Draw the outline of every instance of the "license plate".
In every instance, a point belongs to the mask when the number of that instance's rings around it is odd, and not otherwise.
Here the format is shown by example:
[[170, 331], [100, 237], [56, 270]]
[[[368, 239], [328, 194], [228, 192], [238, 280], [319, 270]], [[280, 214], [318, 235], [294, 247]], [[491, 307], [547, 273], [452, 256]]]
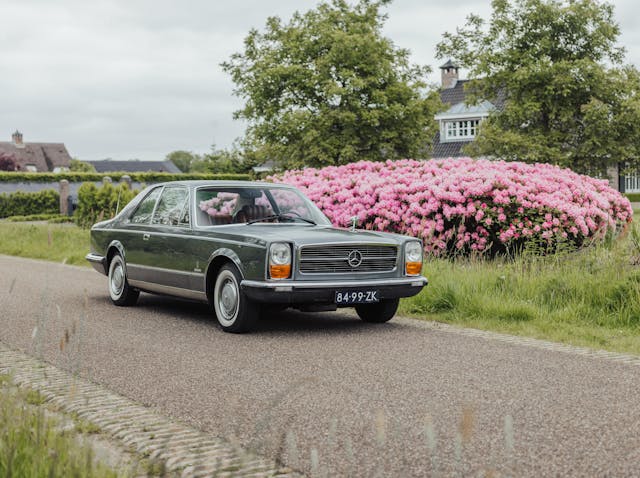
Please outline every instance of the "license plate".
[[341, 290], [336, 292], [335, 297], [335, 301], [337, 305], [354, 304], [362, 304], [379, 302], [379, 291], [375, 290]]

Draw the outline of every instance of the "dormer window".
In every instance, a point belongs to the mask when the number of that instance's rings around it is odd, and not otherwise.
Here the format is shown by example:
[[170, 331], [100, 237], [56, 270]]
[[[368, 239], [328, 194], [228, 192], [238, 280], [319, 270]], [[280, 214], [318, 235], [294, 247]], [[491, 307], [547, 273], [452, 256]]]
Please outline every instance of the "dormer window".
[[472, 139], [476, 137], [480, 120], [478, 119], [474, 119], [468, 120], [445, 121], [445, 139], [450, 140], [459, 140]]

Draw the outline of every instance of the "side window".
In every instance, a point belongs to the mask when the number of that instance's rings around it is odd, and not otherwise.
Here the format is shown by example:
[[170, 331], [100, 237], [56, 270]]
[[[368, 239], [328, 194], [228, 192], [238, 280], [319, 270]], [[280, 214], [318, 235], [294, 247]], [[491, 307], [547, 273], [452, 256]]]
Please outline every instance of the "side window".
[[[175, 226], [184, 225], [185, 217], [185, 206], [188, 201], [188, 192], [186, 188], [180, 187], [166, 187], [163, 192], [152, 220], [152, 224], [157, 224], [171, 226]], [[188, 213], [186, 219], [188, 222]]]
[[162, 188], [158, 187], [158, 188], [152, 190], [142, 201], [138, 206], [130, 217], [128, 222], [135, 224], [148, 224], [150, 221], [157, 200], [159, 195]]

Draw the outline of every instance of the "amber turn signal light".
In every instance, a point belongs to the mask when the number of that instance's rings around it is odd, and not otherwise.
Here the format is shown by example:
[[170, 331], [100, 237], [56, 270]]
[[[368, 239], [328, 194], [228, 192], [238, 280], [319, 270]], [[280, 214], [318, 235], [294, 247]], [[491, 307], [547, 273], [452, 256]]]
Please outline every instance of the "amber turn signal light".
[[291, 269], [291, 265], [289, 264], [282, 265], [278, 265], [270, 264], [270, 277], [273, 279], [285, 279], [290, 277]]
[[419, 275], [421, 271], [422, 267], [422, 263], [420, 262], [407, 262], [406, 265], [406, 274], [409, 275]]

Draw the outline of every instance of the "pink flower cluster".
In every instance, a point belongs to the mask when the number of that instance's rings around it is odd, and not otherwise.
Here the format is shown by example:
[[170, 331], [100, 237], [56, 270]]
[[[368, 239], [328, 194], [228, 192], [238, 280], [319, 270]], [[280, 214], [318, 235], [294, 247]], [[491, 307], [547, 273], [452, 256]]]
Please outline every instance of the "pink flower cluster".
[[269, 178], [273, 181], [295, 185], [312, 200], [336, 226], [350, 226], [352, 216], [357, 216], [362, 228], [412, 235], [423, 239], [427, 254], [468, 254], [475, 251], [493, 254], [517, 250], [531, 242], [547, 247], [563, 242], [580, 247], [609, 233], [618, 234], [632, 219], [632, 210], [629, 201], [608, 185], [607, 181], [588, 177], [551, 165], [455, 158], [443, 160], [404, 160], [380, 162], [363, 161], [342, 166], [291, 171]]
[[216, 195], [217, 196], [205, 201], [200, 201], [199, 208], [210, 216], [212, 217], [230, 215], [233, 213], [238, 199], [238, 194], [221, 192]]

